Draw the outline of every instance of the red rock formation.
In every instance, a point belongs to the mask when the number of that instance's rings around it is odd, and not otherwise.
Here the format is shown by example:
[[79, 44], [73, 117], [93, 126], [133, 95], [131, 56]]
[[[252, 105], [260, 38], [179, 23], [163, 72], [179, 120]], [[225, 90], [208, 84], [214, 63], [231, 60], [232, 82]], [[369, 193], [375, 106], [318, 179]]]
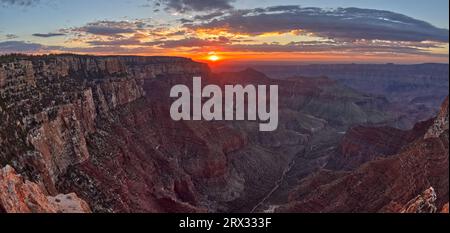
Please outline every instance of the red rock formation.
[[445, 204], [441, 211], [441, 213], [447, 213], [448, 215], [449, 211], [449, 203]]
[[59, 193], [57, 196], [48, 196], [44, 188], [37, 184], [29, 181], [18, 175], [12, 167], [8, 166], [4, 168], [0, 169], [0, 209], [7, 213], [87, 213], [91, 212], [87, 203], [83, 199], [78, 198], [76, 194], [72, 193], [64, 195]]

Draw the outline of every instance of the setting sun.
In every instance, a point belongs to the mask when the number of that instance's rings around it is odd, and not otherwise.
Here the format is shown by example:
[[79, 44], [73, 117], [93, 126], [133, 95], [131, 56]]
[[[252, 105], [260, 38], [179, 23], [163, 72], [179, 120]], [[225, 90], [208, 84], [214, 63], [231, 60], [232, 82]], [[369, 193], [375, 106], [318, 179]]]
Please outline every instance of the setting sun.
[[219, 56], [215, 55], [212, 55], [208, 57], [208, 61], [209, 60], [214, 62], [217, 61], [221, 59]]

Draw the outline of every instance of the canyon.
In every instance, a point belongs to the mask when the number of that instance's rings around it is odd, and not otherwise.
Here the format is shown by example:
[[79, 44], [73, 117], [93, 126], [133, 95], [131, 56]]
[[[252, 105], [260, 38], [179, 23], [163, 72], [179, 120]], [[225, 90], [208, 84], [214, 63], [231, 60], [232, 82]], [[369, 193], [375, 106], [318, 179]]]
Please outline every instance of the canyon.
[[[444, 210], [448, 199], [448, 98], [437, 117], [416, 124], [414, 128], [408, 130], [390, 127], [405, 123], [389, 98], [379, 95], [363, 93], [327, 77], [309, 78], [297, 75], [281, 79], [273, 79], [254, 69], [232, 72], [213, 73], [206, 64], [179, 57], [89, 56], [64, 54], [41, 56], [9, 55], [0, 58], [0, 168], [0, 212], [98, 212], [102, 213], [147, 212], [193, 213], [198, 212], [263, 212], [268, 210], [282, 212], [433, 212]], [[174, 99], [169, 97], [171, 88], [176, 85], [184, 85], [192, 89], [192, 77], [202, 77], [203, 85], [216, 85], [224, 89], [226, 85], [279, 85], [279, 122], [277, 130], [270, 132], [259, 132], [259, 121], [173, 121], [170, 116], [170, 107]]]
[[215, 71], [230, 70], [239, 70], [247, 67], [251, 67], [275, 79], [283, 79], [290, 78], [294, 76], [313, 77], [327, 77], [360, 92], [383, 97], [387, 99], [390, 103], [386, 107], [391, 112], [397, 116], [398, 120], [390, 123], [389, 126], [407, 130], [411, 129], [417, 122], [427, 120], [435, 116], [434, 114], [438, 111], [442, 102], [448, 94], [449, 84], [448, 78], [449, 74], [449, 68], [448, 64], [431, 63], [407, 65], [408, 64], [394, 64], [389, 63], [385, 64], [322, 64], [300, 65], [259, 65], [249, 64], [244, 66], [240, 65], [232, 65], [216, 67]]

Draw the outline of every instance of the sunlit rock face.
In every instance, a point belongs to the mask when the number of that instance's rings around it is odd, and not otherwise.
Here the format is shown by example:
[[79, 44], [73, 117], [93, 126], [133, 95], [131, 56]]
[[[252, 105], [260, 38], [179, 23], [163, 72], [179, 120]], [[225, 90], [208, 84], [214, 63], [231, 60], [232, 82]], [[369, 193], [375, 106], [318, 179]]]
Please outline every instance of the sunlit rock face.
[[441, 213], [447, 213], [448, 215], [449, 211], [449, 203], [445, 204], [441, 211]]
[[407, 203], [400, 211], [402, 213], [436, 213], [437, 211], [437, 207], [435, 206], [435, 202], [437, 198], [435, 191], [431, 186], [430, 188], [426, 190], [421, 194]]
[[67, 194], [59, 194], [55, 196], [49, 196], [43, 186], [29, 181], [18, 175], [10, 165], [0, 169], [0, 208], [3, 212], [10, 213], [90, 213], [91, 211], [89, 205], [83, 200], [77, 197], [77, 195], [73, 193]]

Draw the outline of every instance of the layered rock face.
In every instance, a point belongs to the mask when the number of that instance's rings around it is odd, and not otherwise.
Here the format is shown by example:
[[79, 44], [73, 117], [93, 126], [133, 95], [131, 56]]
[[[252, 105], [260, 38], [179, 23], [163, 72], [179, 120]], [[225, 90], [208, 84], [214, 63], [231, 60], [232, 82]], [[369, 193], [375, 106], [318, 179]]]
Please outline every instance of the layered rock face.
[[437, 198], [436, 195], [435, 191], [431, 186], [430, 188], [426, 190], [421, 194], [412, 200], [407, 203], [400, 211], [400, 213], [436, 213], [437, 211], [437, 207], [435, 206], [435, 202]]
[[[395, 212], [416, 213], [445, 211], [449, 199], [448, 174], [449, 161], [448, 140], [448, 99], [441, 108], [441, 112], [432, 125], [428, 127], [428, 132], [416, 127], [419, 132], [409, 132], [416, 136], [412, 142], [406, 144], [399, 150], [394, 146], [398, 152], [386, 158], [366, 163], [353, 171], [345, 172], [322, 170], [302, 180], [297, 189], [290, 194], [290, 201], [276, 210], [282, 212]], [[354, 148], [359, 153], [373, 153], [373, 145], [364, 147]]]

